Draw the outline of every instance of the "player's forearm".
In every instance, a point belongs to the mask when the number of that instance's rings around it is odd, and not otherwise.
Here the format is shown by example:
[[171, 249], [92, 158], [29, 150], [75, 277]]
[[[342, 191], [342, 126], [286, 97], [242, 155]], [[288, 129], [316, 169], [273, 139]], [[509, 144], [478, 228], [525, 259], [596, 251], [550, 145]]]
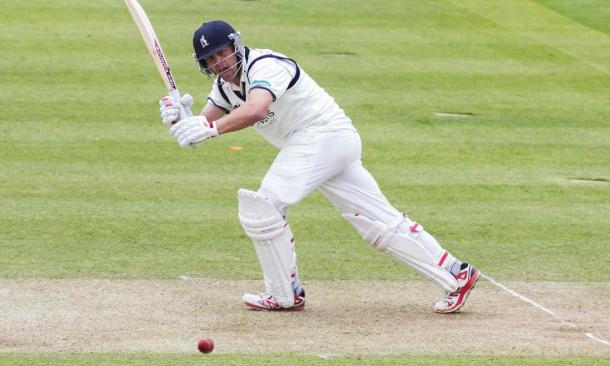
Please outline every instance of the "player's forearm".
[[240, 107], [235, 109], [229, 114], [219, 119], [215, 122], [219, 134], [227, 133], [244, 129], [265, 118], [267, 111], [257, 106], [246, 103]]

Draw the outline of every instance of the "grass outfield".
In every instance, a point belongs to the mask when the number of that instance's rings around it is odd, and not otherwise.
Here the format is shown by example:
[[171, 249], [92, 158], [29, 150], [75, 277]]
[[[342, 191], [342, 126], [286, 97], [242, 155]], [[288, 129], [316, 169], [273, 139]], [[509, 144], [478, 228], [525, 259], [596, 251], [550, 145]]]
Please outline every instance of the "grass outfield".
[[[363, 136], [363, 160], [390, 201], [423, 225], [458, 257], [473, 262], [495, 279], [515, 281], [610, 282], [610, 272], [602, 270], [610, 264], [610, 20], [610, 5], [602, 0], [575, 2], [560, 0], [497, 2], [475, 1], [384, 1], [382, 5], [356, 0], [347, 8], [341, 1], [280, 2], [219, 1], [166, 3], [143, 0], [182, 91], [192, 93], [201, 108], [210, 84], [197, 70], [191, 58], [191, 33], [203, 20], [222, 18], [236, 25], [248, 46], [270, 48], [295, 58], [343, 107]], [[237, 221], [236, 190], [241, 187], [256, 189], [276, 151], [250, 130], [223, 136], [194, 150], [180, 150], [159, 121], [157, 101], [165, 91], [122, 1], [31, 1], [0, 4], [0, 92], [5, 102], [0, 118], [0, 279], [176, 279], [181, 275], [232, 280], [260, 279], [260, 270], [252, 247]], [[297, 238], [301, 276], [307, 280], [414, 280], [422, 277], [366, 245], [322, 196], [315, 194], [290, 210], [290, 219]], [[196, 364], [201, 358], [178, 355], [118, 355], [36, 356], [1, 354], [0, 364]], [[602, 358], [528, 359], [503, 356], [448, 359], [440, 357], [378, 358], [365, 356], [357, 359], [359, 364], [454, 364], [474, 362], [482, 364], [603, 364]], [[287, 359], [313, 365], [317, 359], [299, 355], [262, 357], [243, 355], [212, 355], [210, 363], [284, 364]], [[353, 364], [355, 359], [324, 360], [324, 364]], [[228, 150], [231, 145], [243, 146], [243, 151]]]
[[[152, 354], [144, 355], [113, 355], [97, 354], [95, 355], [48, 356], [37, 356], [19, 357], [11, 356], [0, 358], [0, 365], [22, 366], [41, 365], [67, 365], [76, 366], [95, 365], [102, 366], [113, 365], [136, 366], [161, 365], [180, 365], [184, 366], [199, 365], [230, 365], [279, 366], [295, 364], [295, 355], [276, 355], [254, 356], [239, 355], [223, 356], [212, 356], [204, 362], [200, 356], [189, 356], [165, 354], [159, 355]], [[344, 357], [332, 359], [323, 359], [313, 356], [305, 356], [298, 359], [300, 364], [318, 366], [344, 366], [353, 365], [368, 366], [405, 365], [424, 365], [453, 366], [478, 365], [484, 366], [491, 365], [521, 365], [528, 366], [533, 365], [584, 366], [608, 365], [604, 360], [588, 357], [571, 357], [567, 358], [537, 357], [532, 358], [522, 357], [502, 357], [488, 356], [466, 357], [430, 357], [414, 356], [372, 357]]]

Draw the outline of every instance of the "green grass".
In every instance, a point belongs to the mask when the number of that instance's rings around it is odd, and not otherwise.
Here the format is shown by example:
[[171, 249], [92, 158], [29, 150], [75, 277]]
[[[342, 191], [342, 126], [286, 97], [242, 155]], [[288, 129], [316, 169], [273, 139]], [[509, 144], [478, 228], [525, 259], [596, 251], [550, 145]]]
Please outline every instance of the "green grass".
[[[77, 366], [94, 364], [100, 366], [113, 365], [132, 366], [165, 365], [179, 365], [183, 366], [198, 365], [226, 365], [279, 366], [294, 364], [296, 355], [261, 355], [257, 356], [241, 355], [182, 355], [162, 354], [128, 355], [86, 354], [82, 355], [46, 356], [28, 356], [0, 355], [0, 365], [22, 366], [39, 366], [68, 365]], [[548, 357], [525, 357], [485, 356], [456, 357], [420, 356], [402, 355], [404, 356], [381, 357], [377, 356], [367, 357], [342, 357], [322, 359], [317, 356], [299, 356], [299, 360], [308, 365], [341, 366], [353, 365], [370, 366], [402, 365], [407, 366], [417, 365], [454, 366], [477, 365], [483, 366], [492, 365], [513, 365], [586, 366], [609, 365], [610, 361], [591, 357], [568, 357], [564, 358]]]
[[[296, 58], [345, 108], [363, 135], [365, 164], [373, 172], [391, 202], [425, 225], [447, 248], [500, 278], [581, 281], [608, 281], [609, 272], [593, 270], [608, 262], [609, 181], [610, 76], [597, 61], [610, 51], [594, 47], [610, 43], [609, 39], [542, 7], [481, 6], [477, 3], [386, 4], [363, 22], [360, 17], [371, 12], [369, 5], [356, 6], [337, 15], [325, 4], [229, 2], [230, 7], [246, 7], [248, 12], [229, 12], [250, 45], [273, 47]], [[194, 151], [178, 149], [158, 120], [155, 102], [164, 90], [124, 7], [118, 2], [59, 2], [4, 5], [0, 44], [9, 56], [2, 58], [2, 94], [9, 102], [1, 116], [1, 243], [0, 276], [7, 278], [53, 277], [174, 278], [183, 273], [226, 278], [259, 278], [259, 271], [252, 248], [237, 222], [235, 192], [239, 187], [256, 188], [275, 152], [251, 131], [225, 136]], [[304, 278], [360, 278], [385, 279], [414, 278], [415, 274], [369, 248], [320, 196], [312, 196], [290, 211], [298, 242]], [[167, 5], [144, 2], [169, 56], [181, 89], [193, 92], [201, 105], [210, 84], [197, 73], [190, 59], [190, 31], [202, 21], [189, 4]], [[551, 29], [573, 30], [571, 38], [588, 37], [588, 44], [559, 43]], [[436, 112], [473, 112], [472, 118], [451, 120], [434, 117]], [[593, 60], [572, 55], [576, 47], [598, 55]], [[205, 13], [208, 18], [222, 17], [218, 6], [209, 6]], [[235, 154], [225, 148], [233, 143], [246, 149]], [[573, 178], [597, 180], [590, 185], [576, 184]], [[535, 16], [538, 33], [525, 28]], [[356, 56], [332, 53], [350, 51]]]
[[584, 25], [605, 33], [610, 35], [610, 3], [605, 1], [593, 0], [580, 0], [577, 2], [566, 0], [536, 0], [536, 2], [547, 7], [568, 18]]
[[[200, 108], [209, 89], [209, 82], [198, 73], [191, 57], [191, 32], [205, 19], [225, 18], [240, 29], [248, 46], [272, 48], [295, 58], [346, 110], [363, 136], [365, 162], [392, 203], [423, 225], [460, 258], [473, 262], [495, 278], [509, 280], [610, 281], [610, 271], [598, 271], [610, 262], [610, 118], [610, 48], [608, 4], [602, 0], [578, 2], [554, 0], [501, 2], [429, 1], [352, 2], [347, 8], [342, 1], [262, 2], [235, 1], [175, 2], [142, 1], [159, 35], [181, 90], [193, 93]], [[236, 190], [241, 187], [256, 189], [276, 151], [251, 131], [225, 136], [193, 150], [180, 150], [159, 121], [156, 102], [165, 90], [121, 1], [35, 1], [0, 4], [0, 95], [4, 101], [0, 123], [0, 278], [177, 278], [180, 274], [231, 279], [261, 278], [255, 255], [236, 218]], [[297, 237], [301, 272], [305, 279], [418, 279], [418, 275], [371, 249], [318, 193], [291, 209], [290, 219]], [[0, 359], [11, 364], [61, 364], [63, 360], [85, 364], [150, 364], [172, 364], [175, 356], [59, 356], [29, 357], [10, 355]], [[471, 362], [462, 358], [366, 359], [361, 364]], [[498, 358], [475, 359], [482, 364], [537, 364], [541, 359]], [[210, 364], [267, 362], [261, 358], [212, 357]], [[445, 120], [434, 115], [439, 112], [471, 113], [473, 117]], [[594, 364], [598, 359], [556, 360], [554, 364]], [[199, 364], [201, 358], [176, 356], [182, 364]], [[228, 151], [230, 145], [244, 146], [241, 152]], [[315, 363], [316, 359], [298, 356], [300, 361]], [[278, 355], [278, 365], [287, 360]]]

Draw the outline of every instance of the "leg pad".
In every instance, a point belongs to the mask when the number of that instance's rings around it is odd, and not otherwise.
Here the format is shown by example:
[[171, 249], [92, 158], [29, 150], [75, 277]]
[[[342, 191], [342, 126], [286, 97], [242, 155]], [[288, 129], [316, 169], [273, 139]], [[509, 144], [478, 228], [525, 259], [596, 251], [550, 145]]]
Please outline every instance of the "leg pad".
[[440, 285], [447, 291], [454, 292], [458, 287], [456, 279], [447, 271], [438, 264], [438, 259], [434, 257], [424, 245], [406, 233], [401, 232], [396, 229], [406, 220], [402, 216], [398, 218], [392, 223], [388, 225], [382, 223], [357, 214], [343, 214], [343, 216], [360, 234], [364, 239], [379, 250], [387, 252], [402, 262], [410, 266], [421, 273], [432, 279]]
[[256, 192], [240, 189], [238, 193], [239, 207], [239, 219], [247, 235], [252, 239], [263, 273], [267, 293], [273, 297], [279, 306], [287, 308], [294, 306], [294, 295], [292, 287], [292, 270], [294, 266], [294, 253], [292, 240], [292, 234], [285, 219], [269, 199]]

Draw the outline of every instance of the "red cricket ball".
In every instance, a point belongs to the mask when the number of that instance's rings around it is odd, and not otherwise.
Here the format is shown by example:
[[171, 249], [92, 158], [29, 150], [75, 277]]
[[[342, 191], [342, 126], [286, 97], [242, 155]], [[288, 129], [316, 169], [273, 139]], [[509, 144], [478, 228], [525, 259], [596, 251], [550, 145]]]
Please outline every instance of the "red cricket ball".
[[214, 343], [212, 339], [210, 338], [201, 338], [198, 343], [198, 347], [199, 351], [206, 354], [212, 352], [214, 348]]

